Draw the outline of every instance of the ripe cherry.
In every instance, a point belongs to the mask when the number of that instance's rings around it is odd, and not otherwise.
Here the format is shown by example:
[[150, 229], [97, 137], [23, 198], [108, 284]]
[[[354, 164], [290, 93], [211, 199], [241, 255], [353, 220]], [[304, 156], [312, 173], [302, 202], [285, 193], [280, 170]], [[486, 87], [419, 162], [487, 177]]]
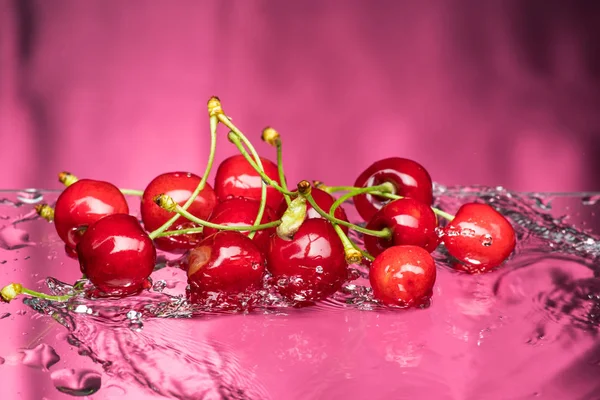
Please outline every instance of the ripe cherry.
[[[209, 221], [213, 223], [228, 226], [248, 226], [254, 224], [260, 205], [258, 201], [241, 197], [229, 198], [218, 204], [214, 209]], [[275, 233], [275, 228], [270, 228], [257, 231], [253, 238], [254, 243], [261, 251], [265, 252], [268, 246], [271, 235]], [[274, 221], [277, 219], [272, 210], [267, 206], [264, 211], [263, 216], [260, 223], [262, 224]], [[219, 231], [214, 228], [205, 227], [202, 233], [207, 237]], [[247, 235], [250, 232], [243, 232]]]
[[[336, 199], [330, 194], [318, 188], [311, 188], [311, 195], [319, 207], [323, 210], [328, 213]], [[314, 218], [321, 219], [323, 218], [307, 201], [307, 208], [306, 219], [312, 219]], [[335, 210], [334, 215], [335, 218], [348, 222], [347, 216], [342, 206], [340, 206]], [[278, 219], [282, 216], [287, 209], [287, 203], [284, 199], [280, 205], [277, 212]], [[340, 226], [345, 233], [348, 233], [348, 227], [340, 225]]]
[[486, 204], [468, 203], [460, 207], [454, 219], [444, 229], [443, 241], [449, 253], [464, 265], [463, 270], [473, 273], [480, 273], [488, 271], [498, 266], [505, 261], [515, 248], [516, 241], [514, 228], [506, 218], [490, 206]]
[[265, 261], [261, 252], [251, 239], [241, 233], [233, 231], [221, 231], [207, 237], [199, 243], [197, 247], [191, 250], [188, 257], [188, 279], [192, 300], [204, 299], [221, 294], [234, 295], [250, 290], [255, 290], [262, 287], [262, 282], [265, 271]]
[[[196, 174], [182, 172], [170, 172], [158, 176], [151, 181], [144, 191], [140, 208], [142, 220], [147, 231], [152, 231], [160, 227], [171, 218], [174, 214], [158, 206], [153, 200], [158, 194], [167, 194], [181, 206], [189, 199], [201, 180]], [[194, 248], [203, 238], [202, 234], [195, 234], [171, 236], [156, 238], [155, 243], [158, 249], [168, 251], [179, 251]], [[212, 212], [217, 202], [213, 188], [208, 183], [186, 211], [197, 217], [206, 220]], [[176, 230], [197, 227], [197, 224], [181, 217], [167, 229]]]
[[[365, 171], [360, 174], [355, 183], [355, 187], [367, 187], [376, 186], [388, 182], [394, 186], [396, 195], [413, 198], [431, 206], [433, 200], [432, 189], [432, 181], [430, 176], [426, 169], [415, 161], [403, 158], [394, 157], [380, 160], [368, 167]], [[370, 194], [362, 194], [355, 197], [355, 205], [358, 212], [365, 221], [369, 221], [377, 211], [391, 200]]]
[[[215, 191], [220, 201], [223, 201], [229, 197], [243, 197], [260, 201], [261, 195], [262, 178], [260, 176], [242, 155], [235, 155], [224, 160], [218, 167], [215, 178]], [[267, 204], [271, 209], [276, 210], [284, 196], [279, 191], [271, 186], [267, 186]], [[279, 182], [277, 165], [267, 159], [260, 157], [266, 175], [274, 181]]]
[[58, 234], [68, 247], [74, 249], [88, 226], [108, 215], [120, 213], [128, 215], [129, 211], [126, 199], [117, 187], [108, 182], [86, 179], [81, 179], [72, 184], [63, 191], [57, 199], [54, 212], [54, 223]]
[[440, 242], [436, 230], [438, 224], [436, 216], [430, 206], [417, 200], [410, 198], [403, 198], [389, 203], [382, 207], [373, 217], [366, 227], [367, 229], [379, 231], [385, 228], [390, 229], [392, 234], [390, 239], [381, 238], [365, 234], [364, 239], [364, 244], [366, 249], [371, 255], [376, 256], [383, 252], [387, 248], [400, 245], [410, 245], [422, 247], [429, 252], [434, 251]]
[[309, 219], [304, 221], [292, 240], [284, 240], [276, 235], [272, 236], [267, 256], [267, 267], [271, 274], [278, 290], [284, 297], [299, 304], [318, 301], [324, 299], [339, 290], [348, 277], [348, 271], [342, 244], [332, 225], [324, 219]]
[[421, 247], [404, 245], [390, 247], [377, 256], [370, 267], [369, 277], [374, 297], [386, 305], [406, 308], [426, 304], [432, 294], [432, 290], [436, 279], [436, 269], [434, 261], [429, 252]]
[[154, 269], [156, 258], [156, 251], [152, 241], [134, 216], [123, 214], [112, 214], [101, 219], [89, 226], [77, 246], [77, 251], [82, 272], [94, 285], [99, 290], [105, 294], [119, 296], [136, 293], [148, 286], [148, 278]]

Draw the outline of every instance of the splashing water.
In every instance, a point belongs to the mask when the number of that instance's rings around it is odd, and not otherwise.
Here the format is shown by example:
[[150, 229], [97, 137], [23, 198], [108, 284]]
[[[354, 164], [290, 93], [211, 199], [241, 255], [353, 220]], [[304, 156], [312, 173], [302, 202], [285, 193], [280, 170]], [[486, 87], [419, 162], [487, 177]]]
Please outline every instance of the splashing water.
[[[76, 298], [64, 304], [28, 298], [24, 303], [42, 316], [49, 316], [67, 331], [67, 343], [102, 367], [102, 374], [85, 369], [59, 369], [51, 371], [51, 380], [60, 393], [103, 396], [103, 377], [144, 389], [147, 396], [178, 399], [351, 399], [376, 398], [497, 399], [600, 399], [598, 329], [600, 325], [600, 227], [596, 195], [572, 197], [509, 193], [499, 188], [447, 188], [436, 185], [436, 205], [451, 214], [467, 201], [488, 202], [512, 221], [518, 237], [517, 249], [505, 265], [488, 274], [468, 275], [452, 269], [452, 261], [442, 247], [434, 254], [439, 269], [431, 305], [425, 309], [402, 311], [385, 309], [373, 299], [365, 266], [351, 266], [349, 283], [332, 297], [309, 308], [294, 308], [279, 297], [273, 285], [287, 283], [265, 280], [265, 289], [247, 295], [245, 306], [236, 309], [218, 299], [192, 307], [185, 298], [185, 272], [166, 263], [153, 274], [153, 288], [141, 295], [118, 300]], [[46, 279], [46, 286], [55, 294], [69, 293], [72, 287], [56, 279]], [[491, 238], [482, 237], [482, 245], [493, 245]], [[345, 208], [352, 215], [351, 204]]]

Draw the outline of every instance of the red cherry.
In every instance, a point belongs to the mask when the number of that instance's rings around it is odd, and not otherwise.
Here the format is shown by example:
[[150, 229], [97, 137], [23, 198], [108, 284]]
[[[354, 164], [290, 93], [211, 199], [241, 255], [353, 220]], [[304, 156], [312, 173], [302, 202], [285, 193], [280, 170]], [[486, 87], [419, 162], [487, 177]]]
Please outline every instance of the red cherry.
[[455, 258], [464, 264], [464, 270], [473, 273], [479, 273], [488, 271], [502, 264], [514, 250], [516, 243], [515, 232], [509, 221], [502, 215], [490, 206], [486, 204], [468, 203], [461, 206], [455, 217], [446, 227], [444, 231], [443, 241], [449, 253]]
[[427, 303], [432, 294], [432, 290], [436, 279], [436, 267], [433, 259], [427, 250], [417, 246], [402, 245], [388, 248], [375, 258], [368, 273], [374, 296], [384, 304], [389, 306], [408, 307], [419, 306]]
[[[140, 208], [142, 220], [146, 230], [152, 231], [160, 227], [171, 218], [174, 214], [155, 204], [153, 200], [156, 196], [163, 193], [168, 195], [181, 206], [189, 199], [201, 180], [199, 176], [191, 173], [181, 172], [170, 172], [158, 176], [151, 181], [144, 191]], [[158, 248], [165, 251], [179, 251], [194, 248], [203, 238], [203, 234], [196, 234], [171, 236], [156, 238], [155, 243]], [[187, 211], [198, 218], [206, 220], [210, 215], [217, 202], [213, 188], [208, 183], [191, 204]], [[168, 230], [176, 230], [197, 227], [198, 225], [181, 216]]]
[[[243, 197], [260, 201], [262, 180], [260, 176], [241, 154], [225, 159], [218, 167], [215, 178], [215, 191], [220, 201], [223, 201], [229, 197]], [[278, 207], [283, 197], [283, 195], [274, 188], [268, 185], [267, 190], [267, 205], [274, 210]], [[266, 175], [273, 180], [279, 183], [278, 172], [277, 165], [267, 159], [260, 157]]]
[[253, 241], [243, 234], [232, 231], [221, 231], [207, 237], [199, 243], [197, 247], [191, 250], [188, 257], [188, 280], [192, 297], [197, 299], [209, 297], [214, 294], [225, 294], [234, 295], [250, 290], [262, 288], [262, 282], [265, 271], [265, 261], [262, 254]]
[[[312, 197], [320, 208], [328, 213], [336, 199], [330, 194], [318, 188], [312, 188], [311, 193]], [[321, 219], [323, 218], [311, 205], [307, 203], [307, 212], [306, 219]], [[335, 218], [348, 222], [347, 216], [342, 206], [340, 206], [335, 210], [334, 215]], [[277, 211], [277, 217], [280, 218], [288, 208], [287, 201], [283, 200], [280, 205]], [[345, 233], [348, 233], [348, 227], [339, 225]]]
[[[395, 189], [395, 194], [406, 197], [410, 197], [429, 205], [433, 203], [432, 186], [432, 181], [430, 176], [426, 169], [416, 162], [408, 159], [394, 157], [380, 160], [368, 167], [365, 171], [360, 174], [355, 183], [355, 187], [367, 187], [376, 186], [388, 182], [394, 185]], [[369, 221], [377, 211], [391, 200], [369, 194], [362, 194], [354, 197], [356, 210], [365, 221]]]
[[[214, 209], [209, 221], [213, 223], [228, 226], [246, 226], [254, 224], [260, 205], [259, 201], [240, 197], [235, 198], [230, 198], [218, 204]], [[275, 233], [275, 227], [257, 231], [253, 238], [254, 243], [261, 251], [265, 252], [268, 246], [271, 235]], [[272, 210], [267, 205], [261, 220], [261, 224], [271, 222], [277, 219]], [[219, 231], [213, 228], [205, 227], [203, 233], [207, 237]], [[244, 232], [246, 235], [250, 232]]]
[[377, 256], [387, 248], [400, 245], [410, 245], [422, 247], [429, 252], [434, 251], [440, 242], [436, 229], [438, 224], [436, 216], [429, 205], [411, 198], [403, 198], [389, 203], [380, 209], [373, 217], [365, 228], [378, 231], [388, 227], [392, 232], [392, 237], [390, 240], [369, 235], [364, 235], [364, 244], [367, 251], [373, 256]]
[[123, 214], [113, 214], [103, 218], [93, 224], [88, 228], [77, 246], [77, 251], [82, 271], [98, 290], [106, 294], [119, 296], [138, 292], [148, 284], [148, 278], [154, 269], [156, 258], [156, 251], [152, 241], [134, 216]]
[[339, 290], [348, 277], [348, 266], [346, 262], [343, 246], [332, 225], [324, 219], [307, 219], [301, 226], [291, 241], [283, 240], [276, 235], [272, 236], [267, 256], [267, 266], [280, 293], [288, 299], [300, 303], [318, 301], [324, 299]]
[[126, 199], [117, 187], [108, 182], [85, 179], [81, 179], [66, 188], [60, 195], [55, 203], [54, 222], [57, 233], [67, 246], [74, 249], [81, 238], [85, 229], [90, 225], [108, 215], [120, 213], [128, 215], [129, 211]]

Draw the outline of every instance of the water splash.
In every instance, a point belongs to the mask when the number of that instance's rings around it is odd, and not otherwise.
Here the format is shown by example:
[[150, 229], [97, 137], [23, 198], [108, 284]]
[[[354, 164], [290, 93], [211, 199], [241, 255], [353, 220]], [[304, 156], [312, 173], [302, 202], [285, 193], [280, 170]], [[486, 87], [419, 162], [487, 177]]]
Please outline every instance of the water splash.
[[41, 369], [45, 371], [48, 371], [50, 367], [57, 363], [61, 359], [54, 349], [54, 348], [47, 344], [43, 343], [37, 346], [33, 349], [25, 349], [21, 350], [22, 358], [21, 362], [25, 365], [35, 368]]

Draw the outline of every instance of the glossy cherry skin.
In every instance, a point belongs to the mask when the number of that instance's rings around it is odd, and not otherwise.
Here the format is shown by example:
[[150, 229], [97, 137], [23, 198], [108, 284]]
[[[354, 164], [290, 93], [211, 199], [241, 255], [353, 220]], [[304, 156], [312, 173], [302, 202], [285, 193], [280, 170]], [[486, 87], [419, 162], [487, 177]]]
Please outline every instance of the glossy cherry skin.
[[463, 270], [472, 273], [479, 273], [486, 272], [502, 264], [514, 250], [516, 243], [515, 231], [509, 221], [502, 215], [490, 206], [486, 204], [468, 203], [460, 207], [454, 219], [444, 229], [443, 241], [449, 253], [463, 264]]
[[376, 256], [383, 252], [387, 248], [400, 245], [410, 245], [422, 247], [429, 252], [434, 251], [439, 244], [440, 240], [436, 230], [438, 223], [437, 218], [430, 206], [417, 200], [410, 198], [403, 198], [387, 204], [378, 211], [369, 222], [365, 228], [378, 231], [388, 227], [392, 233], [391, 240], [364, 234], [364, 240], [365, 248], [371, 255]]
[[324, 219], [307, 219], [301, 226], [291, 241], [281, 239], [276, 235], [272, 236], [267, 256], [267, 268], [273, 276], [273, 281], [280, 293], [287, 299], [300, 304], [322, 300], [338, 291], [348, 278], [348, 266], [345, 259], [343, 246], [332, 225]]
[[[240, 197], [227, 199], [217, 205], [214, 209], [209, 221], [216, 224], [231, 226], [248, 226], [254, 224], [260, 205], [259, 201]], [[270, 240], [270, 236], [275, 233], [276, 227], [257, 231], [252, 240], [261, 251], [265, 252], [268, 246]], [[260, 223], [263, 224], [277, 220], [276, 216], [270, 207], [266, 206]], [[219, 231], [213, 228], [205, 227], [203, 233], [207, 237]], [[244, 234], [248, 235], [249, 231], [245, 231]]]
[[[230, 197], [243, 197], [255, 200], [260, 201], [261, 195], [262, 178], [260, 176], [242, 155], [235, 155], [224, 160], [219, 166], [216, 173], [214, 187], [218, 198], [221, 202]], [[267, 186], [267, 204], [271, 209], [276, 210], [280, 204], [283, 195], [271, 186]], [[277, 165], [271, 161], [261, 157], [261, 161], [266, 175], [273, 180], [279, 183], [278, 172]]]
[[54, 222], [57, 233], [67, 246], [74, 249], [81, 238], [86, 227], [108, 215], [120, 213], [128, 215], [129, 211], [126, 199], [117, 187], [108, 182], [86, 179], [81, 179], [66, 188], [59, 196], [55, 205]]
[[208, 297], [212, 294], [238, 294], [250, 290], [255, 290], [261, 288], [265, 271], [265, 258], [254, 242], [242, 233], [231, 231], [221, 231], [207, 237], [199, 243], [197, 247], [191, 250], [188, 257], [188, 280], [192, 297], [201, 298]]
[[369, 278], [373, 291], [373, 296], [385, 305], [406, 308], [426, 304], [431, 296], [436, 279], [436, 269], [434, 261], [428, 251], [418, 246], [403, 245], [390, 247], [377, 256], [372, 263], [369, 273]]
[[[330, 194], [318, 188], [311, 188], [311, 195], [319, 207], [323, 210], [328, 213], [336, 199]], [[307, 212], [306, 219], [312, 219], [314, 218], [321, 219], [323, 218], [307, 201]], [[345, 211], [342, 205], [335, 210], [334, 215], [335, 218], [348, 222], [348, 219]], [[283, 199], [277, 211], [277, 217], [281, 218], [288, 206], [286, 201]], [[348, 233], [348, 227], [340, 225], [340, 226], [345, 233]]]
[[[152, 231], [160, 227], [175, 214], [161, 208], [153, 200], [158, 194], [167, 194], [181, 206], [185, 204], [197, 187], [201, 179], [198, 175], [185, 172], [170, 172], [158, 176], [151, 181], [144, 191], [140, 209], [143, 223], [146, 230]], [[166, 251], [176, 252], [193, 248], [203, 239], [203, 234], [190, 234], [155, 238], [155, 244], [157, 248]], [[216, 195], [212, 187], [208, 183], [195, 199], [187, 211], [198, 218], [205, 220], [210, 216], [217, 202]], [[176, 230], [197, 227], [198, 225], [181, 216], [168, 230]]]
[[117, 296], [131, 294], [138, 292], [148, 285], [148, 279], [154, 268], [156, 260], [156, 251], [153, 243], [136, 218], [125, 214], [114, 214], [105, 217], [90, 226], [82, 237], [77, 246], [77, 253], [82, 271], [98, 290], [106, 294]]
[[[415, 161], [403, 158], [394, 157], [380, 160], [374, 163], [359, 175], [355, 183], [355, 187], [367, 187], [376, 186], [388, 182], [392, 183], [395, 188], [395, 194], [400, 196], [413, 198], [431, 206], [433, 201], [432, 188], [432, 181], [430, 176], [426, 169]], [[366, 221], [370, 220], [376, 212], [391, 200], [369, 194], [362, 194], [355, 197], [354, 198], [356, 208], [361, 217]]]

